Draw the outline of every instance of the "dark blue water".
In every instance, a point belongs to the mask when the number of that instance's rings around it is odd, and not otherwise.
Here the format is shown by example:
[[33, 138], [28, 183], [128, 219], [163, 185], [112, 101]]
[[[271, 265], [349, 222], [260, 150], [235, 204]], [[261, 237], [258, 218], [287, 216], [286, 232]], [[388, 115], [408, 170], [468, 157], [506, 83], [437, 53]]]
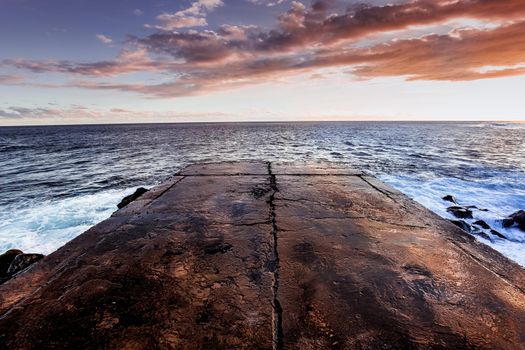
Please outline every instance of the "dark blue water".
[[[501, 231], [498, 220], [516, 210], [525, 208], [525, 124], [469, 123], [339, 122], [328, 123], [177, 124], [15, 127], [0, 128], [0, 251], [14, 247], [29, 251], [49, 253], [94, 224], [109, 216], [120, 199], [138, 186], [153, 186], [189, 163], [230, 160], [267, 160], [271, 161], [316, 160], [343, 162], [349, 166], [367, 170], [396, 187], [442, 216], [449, 217], [441, 197], [446, 194], [453, 194], [464, 204], [473, 204], [488, 208], [489, 212], [475, 213]], [[508, 240], [484, 241], [520, 263], [525, 264], [525, 236], [516, 229], [505, 230]]]

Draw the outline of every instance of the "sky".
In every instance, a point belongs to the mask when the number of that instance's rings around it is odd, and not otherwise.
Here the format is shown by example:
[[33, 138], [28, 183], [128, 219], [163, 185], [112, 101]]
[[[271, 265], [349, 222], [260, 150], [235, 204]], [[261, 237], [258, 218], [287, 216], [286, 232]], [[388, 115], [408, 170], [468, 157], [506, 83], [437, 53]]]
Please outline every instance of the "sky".
[[193, 1], [157, 0], [0, 0], [0, 125], [151, 122], [287, 121], [302, 120], [525, 120], [525, 0], [313, 0], [199, 0]]

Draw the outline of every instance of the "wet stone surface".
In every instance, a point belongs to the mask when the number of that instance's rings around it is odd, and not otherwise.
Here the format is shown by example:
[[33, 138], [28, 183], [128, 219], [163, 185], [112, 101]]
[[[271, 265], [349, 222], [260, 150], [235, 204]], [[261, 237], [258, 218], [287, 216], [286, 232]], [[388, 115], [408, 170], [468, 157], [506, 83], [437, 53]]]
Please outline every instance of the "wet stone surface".
[[7, 349], [77, 348], [88, 349], [408, 349], [454, 348], [519, 349], [525, 347], [525, 271], [451, 223], [438, 217], [397, 191], [359, 171], [321, 163], [270, 164], [262, 162], [208, 164], [191, 166], [114, 213], [112, 217], [97, 225], [0, 287], [0, 344]]

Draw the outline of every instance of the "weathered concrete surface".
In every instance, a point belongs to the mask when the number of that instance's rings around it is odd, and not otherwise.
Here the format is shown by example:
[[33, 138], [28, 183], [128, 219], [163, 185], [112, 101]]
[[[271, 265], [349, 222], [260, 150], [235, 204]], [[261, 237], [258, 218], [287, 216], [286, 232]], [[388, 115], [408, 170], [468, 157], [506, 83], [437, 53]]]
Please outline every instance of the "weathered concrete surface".
[[216, 349], [370, 349], [451, 348], [518, 349], [525, 347], [525, 272], [517, 265], [379, 181], [358, 171], [326, 164], [219, 163], [189, 167], [160, 186], [148, 192], [101, 223], [42, 260], [25, 273], [0, 286], [0, 348]]

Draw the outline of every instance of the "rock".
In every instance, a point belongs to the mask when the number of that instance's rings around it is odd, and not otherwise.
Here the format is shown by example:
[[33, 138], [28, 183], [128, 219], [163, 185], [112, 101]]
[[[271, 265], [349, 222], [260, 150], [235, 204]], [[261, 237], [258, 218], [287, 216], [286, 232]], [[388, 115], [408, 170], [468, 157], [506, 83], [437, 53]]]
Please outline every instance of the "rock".
[[443, 199], [443, 200], [451, 202], [455, 204], [457, 204], [457, 202], [455, 198], [451, 195], [447, 195], [441, 198]]
[[491, 229], [491, 227], [483, 220], [478, 220], [473, 223], [473, 225], [474, 225], [478, 226], [484, 229]]
[[492, 241], [492, 239], [488, 234], [481, 230], [472, 226], [463, 220], [451, 220], [449, 221], [463, 230], [473, 235], [476, 235], [484, 238], [488, 240]]
[[520, 210], [510, 215], [508, 218], [504, 219], [502, 223], [504, 227], [508, 228], [509, 227], [516, 225], [522, 230], [525, 231], [525, 212], [524, 210]]
[[139, 187], [134, 193], [123, 198], [119, 204], [116, 206], [120, 209], [126, 206], [137, 199], [142, 195], [147, 192], [149, 190], [142, 187]]
[[44, 255], [40, 254], [18, 254], [14, 259], [10, 265], [7, 271], [7, 274], [11, 276], [25, 269], [38, 261], [44, 257]]
[[20, 250], [16, 249], [11, 249], [0, 255], [0, 279], [8, 276], [7, 270], [8, 272], [9, 267], [17, 255], [23, 254], [24, 253]]
[[474, 205], [468, 205], [470, 206], [466, 206], [466, 208], [471, 209], [475, 209], [477, 210], [486, 212], [490, 210], [484, 208], [480, 208]]
[[493, 229], [490, 229], [490, 233], [500, 238], [505, 239], [507, 238], [499, 232]]
[[476, 230], [471, 233], [474, 235], [479, 236], [492, 242], [494, 241], [488, 234], [480, 230]]
[[451, 220], [449, 221], [463, 230], [469, 233], [472, 231], [472, 227], [466, 222], [463, 220]]
[[231, 249], [232, 247], [232, 245], [227, 243], [217, 243], [215, 244], [211, 244], [204, 248], [204, 252], [207, 254], [213, 254], [224, 253]]
[[455, 217], [465, 219], [469, 219], [473, 218], [472, 214], [472, 210], [466, 207], [458, 206], [454, 206], [447, 208], [447, 211], [454, 215]]

